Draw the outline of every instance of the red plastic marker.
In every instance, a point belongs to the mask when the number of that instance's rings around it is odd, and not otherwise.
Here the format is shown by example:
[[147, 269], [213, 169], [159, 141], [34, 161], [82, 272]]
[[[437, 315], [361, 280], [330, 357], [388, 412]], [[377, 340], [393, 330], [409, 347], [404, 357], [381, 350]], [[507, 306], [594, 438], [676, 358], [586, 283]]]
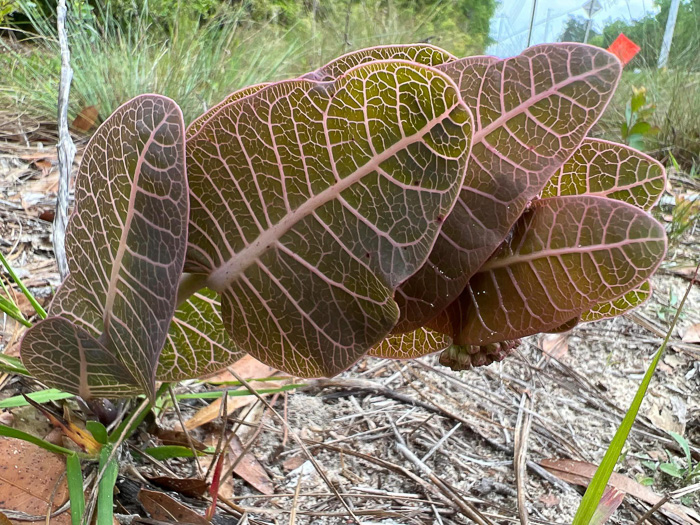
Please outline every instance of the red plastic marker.
[[608, 49], [609, 52], [617, 56], [623, 64], [623, 66], [630, 62], [635, 55], [640, 51], [640, 47], [622, 33], [621, 33]]

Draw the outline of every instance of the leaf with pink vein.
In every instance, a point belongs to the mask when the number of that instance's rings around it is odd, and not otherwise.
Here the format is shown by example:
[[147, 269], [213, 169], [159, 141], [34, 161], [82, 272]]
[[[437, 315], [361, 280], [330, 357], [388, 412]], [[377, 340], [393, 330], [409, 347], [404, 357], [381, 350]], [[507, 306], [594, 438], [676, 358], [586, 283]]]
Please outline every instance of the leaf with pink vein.
[[462, 316], [452, 324], [460, 327], [454, 334], [455, 343], [478, 345], [515, 339], [556, 328], [600, 303], [616, 299], [639, 286], [652, 275], [665, 255], [666, 235], [663, 226], [645, 212], [626, 203], [602, 197], [585, 195], [546, 198], [535, 202], [517, 223], [511, 236], [470, 281], [458, 303]]
[[600, 48], [579, 44], [565, 43], [533, 46], [518, 56], [502, 60], [491, 57], [469, 57], [437, 66], [458, 83], [461, 95], [474, 114], [475, 126], [472, 150], [463, 189], [452, 213], [447, 219], [426, 265], [399, 288], [396, 299], [403, 313], [396, 331], [410, 331], [426, 324], [457, 298], [473, 275], [504, 239], [531, 200], [538, 195], [549, 179], [575, 150], [606, 107], [617, 84], [621, 69], [618, 59]]
[[205, 288], [197, 292], [177, 308], [162, 352], [160, 357], [156, 376], [159, 381], [174, 382], [201, 377], [221, 370], [244, 356], [245, 352], [238, 349], [226, 331], [221, 318], [218, 294]]
[[650, 210], [658, 201], [665, 188], [666, 181], [665, 170], [659, 162], [645, 154], [627, 146], [597, 139], [587, 138], [549, 181], [540, 195], [545, 198], [563, 195], [598, 195], [626, 202], [644, 210]]
[[386, 45], [367, 48], [347, 53], [316, 70], [306, 74], [301, 78], [318, 81], [331, 81], [335, 80], [356, 66], [370, 62], [390, 60], [402, 60], [433, 67], [453, 61], [458, 59], [443, 49], [427, 44], [401, 44], [397, 45]]
[[[26, 368], [38, 378], [67, 391], [87, 397], [98, 395], [109, 397], [131, 395], [136, 389], [154, 396], [156, 367], [175, 307], [177, 289], [184, 262], [187, 233], [188, 198], [185, 167], [184, 124], [180, 108], [168, 98], [156, 95], [142, 95], [124, 104], [100, 126], [88, 144], [76, 180], [76, 203], [67, 228], [66, 245], [70, 274], [59, 289], [49, 309], [50, 316], [62, 318], [38, 322], [29, 330], [22, 341], [21, 354]], [[115, 389], [96, 389], [104, 385], [104, 364], [116, 361], [122, 366], [114, 366]], [[49, 352], [47, 348], [57, 333], [61, 336], [61, 347]], [[58, 379], [64, 369], [72, 372]]]
[[202, 283], [222, 294], [223, 323], [237, 346], [272, 366], [300, 376], [336, 375], [355, 361], [391, 331], [399, 315], [392, 291], [423, 264], [445, 217], [450, 213], [462, 183], [470, 146], [471, 116], [451, 79], [434, 69], [413, 63], [388, 61], [356, 66], [335, 81], [323, 82], [301, 79], [276, 83], [220, 108], [187, 142], [188, 164], [192, 209], [186, 271], [202, 276]]

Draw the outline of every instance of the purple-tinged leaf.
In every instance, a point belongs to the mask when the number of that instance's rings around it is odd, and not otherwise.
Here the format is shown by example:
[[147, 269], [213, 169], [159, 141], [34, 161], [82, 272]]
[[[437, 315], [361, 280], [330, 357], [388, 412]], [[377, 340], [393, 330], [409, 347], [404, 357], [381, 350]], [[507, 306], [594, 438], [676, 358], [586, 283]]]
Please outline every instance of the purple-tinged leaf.
[[200, 377], [221, 370], [244, 356], [244, 352], [238, 350], [226, 331], [220, 313], [220, 303], [216, 293], [205, 288], [196, 293], [178, 307], [173, 318], [163, 350], [160, 357], [156, 376], [159, 381], [174, 382]]
[[581, 316], [577, 316], [562, 324], [552, 329], [548, 329], [545, 333], [554, 334], [564, 333], [571, 330], [578, 325], [581, 321]]
[[[86, 359], [103, 357], [104, 351], [114, 356], [131, 375], [131, 382], [150, 395], [154, 396], [155, 370], [174, 310], [179, 279], [183, 268], [187, 235], [188, 198], [185, 166], [184, 125], [181, 111], [172, 100], [156, 95], [142, 95], [124, 104], [100, 126], [88, 144], [76, 180], [76, 204], [68, 226], [66, 244], [70, 274], [59, 289], [49, 309], [50, 315], [72, 322], [99, 342], [99, 348], [90, 342]], [[103, 363], [81, 360], [75, 353], [86, 340], [85, 334], [76, 332], [72, 343], [50, 354], [51, 360], [41, 358], [56, 330], [55, 324], [42, 321], [29, 330], [21, 346], [22, 357], [31, 373], [41, 380], [67, 391], [83, 395], [86, 385], [103, 384], [103, 379], [93, 381], [89, 376], [94, 368], [101, 370]], [[81, 362], [79, 380], [58, 384], [53, 381], [64, 363]], [[105, 398], [126, 395], [125, 390], [115, 388], [114, 392], [102, 391]], [[68, 330], [61, 327], [61, 333], [69, 340]]]
[[454, 333], [455, 343], [478, 345], [519, 338], [558, 327], [599, 303], [612, 300], [639, 286], [651, 276], [662, 260], [666, 250], [666, 236], [663, 226], [645, 212], [626, 203], [597, 196], [566, 196], [537, 200], [516, 224], [509, 238], [470, 281], [468, 287], [457, 302], [460, 327]]
[[59, 317], [48, 317], [37, 325], [40, 329], [29, 329], [22, 339], [22, 356], [25, 367], [36, 377], [55, 388], [81, 396], [85, 399], [105, 397], [109, 398], [134, 396], [143, 392], [143, 388], [135, 382], [132, 374], [113, 354], [88, 332], [66, 319]]
[[436, 67], [452, 77], [459, 86], [462, 97], [474, 113], [475, 127], [472, 150], [463, 189], [452, 213], [447, 219], [426, 265], [399, 288], [397, 299], [402, 315], [396, 331], [409, 331], [424, 325], [457, 298], [473, 275], [504, 239], [531, 200], [538, 195], [552, 175], [577, 148], [608, 103], [620, 76], [621, 66], [616, 57], [602, 49], [581, 44], [564, 43], [533, 46], [516, 57], [503, 60], [487, 57], [474, 57], [457, 60]]
[[186, 139], [188, 139], [199, 131], [203, 125], [225, 105], [250, 95], [269, 85], [269, 83], [261, 83], [259, 84], [243, 88], [234, 92], [229, 95], [222, 101], [211, 108], [203, 114], [198, 117], [187, 127], [185, 135]]
[[356, 66], [370, 62], [392, 60], [402, 60], [428, 66], [435, 66], [456, 60], [457, 58], [444, 50], [428, 44], [403, 44], [401, 45], [386, 45], [367, 48], [347, 53], [316, 70], [303, 76], [304, 79], [327, 82], [335, 80]]
[[192, 209], [186, 271], [203, 276], [204, 284], [222, 295], [223, 322], [238, 347], [270, 365], [299, 376], [333, 375], [342, 371], [384, 338], [397, 322], [399, 311], [392, 295], [397, 285], [421, 267], [432, 247], [444, 217], [451, 211], [463, 180], [471, 136], [471, 116], [451, 79], [434, 69], [406, 62], [374, 62], [353, 68], [334, 82], [320, 82], [301, 79], [279, 82], [220, 108], [187, 142], [188, 164]]
[[581, 315], [580, 322], [590, 322], [617, 316], [627, 312], [645, 303], [651, 296], [652, 292], [652, 288], [649, 281], [645, 281], [638, 287], [611, 301], [597, 304], [592, 308]]
[[665, 188], [665, 170], [659, 162], [645, 154], [624, 145], [601, 140], [587, 138], [550, 180], [542, 191], [542, 198], [564, 195], [598, 195], [625, 202], [645, 210], [651, 209], [659, 199]]
[[368, 355], [374, 357], [396, 359], [413, 359], [434, 353], [447, 348], [453, 342], [451, 337], [442, 333], [426, 328], [421, 328], [412, 332], [400, 334], [390, 334], [383, 340], [369, 351]]

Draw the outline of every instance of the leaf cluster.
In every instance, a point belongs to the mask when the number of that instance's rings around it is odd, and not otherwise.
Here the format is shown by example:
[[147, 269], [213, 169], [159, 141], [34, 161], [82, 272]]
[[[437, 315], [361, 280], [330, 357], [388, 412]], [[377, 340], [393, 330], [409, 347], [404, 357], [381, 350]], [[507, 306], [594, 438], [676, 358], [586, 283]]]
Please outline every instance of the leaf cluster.
[[442, 361], [459, 369], [503, 359], [523, 337], [622, 313], [644, 301], [651, 294], [649, 279], [666, 253], [665, 229], [647, 213], [662, 193], [666, 176], [660, 163], [627, 146], [585, 137], [609, 102], [620, 76], [620, 62], [604, 50], [580, 44], [540, 44], [513, 58], [471, 57], [459, 59], [429, 44], [379, 46], [349, 53], [297, 79], [251, 86], [235, 92], [186, 127], [177, 103], [160, 95], [141, 95], [123, 105], [99, 127], [86, 149], [76, 181], [76, 203], [65, 238], [70, 272], [50, 305], [48, 317], [27, 330], [20, 347], [26, 369], [50, 386], [87, 398], [155, 395], [156, 381], [177, 381], [214, 371], [248, 353], [278, 369], [302, 377], [332, 376], [346, 369], [365, 354], [407, 359], [450, 348]]

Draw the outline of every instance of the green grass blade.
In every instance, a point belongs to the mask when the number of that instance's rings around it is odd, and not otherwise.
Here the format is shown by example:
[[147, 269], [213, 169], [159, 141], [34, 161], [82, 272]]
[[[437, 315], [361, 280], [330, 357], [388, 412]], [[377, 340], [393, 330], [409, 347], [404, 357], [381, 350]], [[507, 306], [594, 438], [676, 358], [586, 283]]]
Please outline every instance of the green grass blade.
[[0, 297], [0, 311], [4, 312], [13, 319], [27, 327], [31, 327], [32, 323], [26, 319], [24, 317], [20, 311], [14, 303], [4, 297]]
[[[178, 400], [183, 399], [216, 399], [222, 397], [224, 393], [223, 391], [212, 391], [210, 392], [180, 394], [175, 396]], [[257, 394], [271, 394], [283, 392], [307, 386], [306, 384], [292, 384], [286, 385], [277, 388], [261, 389], [257, 389]], [[240, 389], [242, 390], [227, 391], [229, 396], [232, 397], [255, 395], [246, 389]]]
[[0, 353], [0, 372], [3, 372], [17, 374], [28, 376], [30, 375], [19, 359], [14, 357], [8, 356]]
[[659, 361], [667, 345], [691, 289], [696, 279], [693, 279], [687, 289], [664, 340], [651, 363], [623, 420], [608, 448], [583, 497], [573, 521], [571, 525], [589, 525], [597, 509], [606, 487], [628, 437]]
[[[133, 422], [125, 435], [124, 439], [128, 439], [128, 438], [144, 420], [153, 407], [150, 403], [144, 407]], [[131, 416], [128, 416], [110, 434], [108, 439], [111, 444], [118, 440], [131, 420]], [[156, 394], [156, 398], [157, 400], [168, 391], [169, 383], [163, 383], [158, 390]]]
[[42, 439], [22, 431], [0, 424], [0, 436], [20, 439], [38, 446], [50, 452], [67, 455], [77, 455], [74, 451], [65, 448], [48, 442]]
[[104, 468], [104, 474], [99, 482], [97, 500], [97, 512], [96, 525], [113, 525], [113, 503], [114, 487], [117, 477], [119, 469], [116, 459], [112, 459], [107, 465], [108, 460], [113, 448], [113, 445], [105, 445], [101, 451], [98, 472], [102, 472]]
[[83, 488], [83, 479], [80, 460], [76, 454], [67, 456], [66, 469], [66, 473], [70, 502], [71, 521], [73, 525], [80, 525], [84, 514], [85, 502]]
[[47, 317], [47, 313], [37, 301], [31, 292], [26, 287], [16, 274], [2, 253], [0, 253], [0, 260], [13, 281], [18, 285], [20, 289], [33, 307], [42, 320]]
[[[57, 389], [48, 389], [31, 393], [26, 396], [40, 404], [53, 401], [72, 398], [76, 395], [61, 391]], [[0, 401], [0, 409], [21, 407], [29, 404], [22, 395], [21, 395], [8, 398], [4, 400]]]
[[[190, 458], [195, 456], [192, 449], [183, 446], [173, 445], [163, 445], [165, 446], [152, 447], [145, 449], [144, 453], [158, 460], [165, 460], [175, 458]], [[203, 456], [214, 452], [214, 449], [208, 449], [196, 452], [198, 455]]]

